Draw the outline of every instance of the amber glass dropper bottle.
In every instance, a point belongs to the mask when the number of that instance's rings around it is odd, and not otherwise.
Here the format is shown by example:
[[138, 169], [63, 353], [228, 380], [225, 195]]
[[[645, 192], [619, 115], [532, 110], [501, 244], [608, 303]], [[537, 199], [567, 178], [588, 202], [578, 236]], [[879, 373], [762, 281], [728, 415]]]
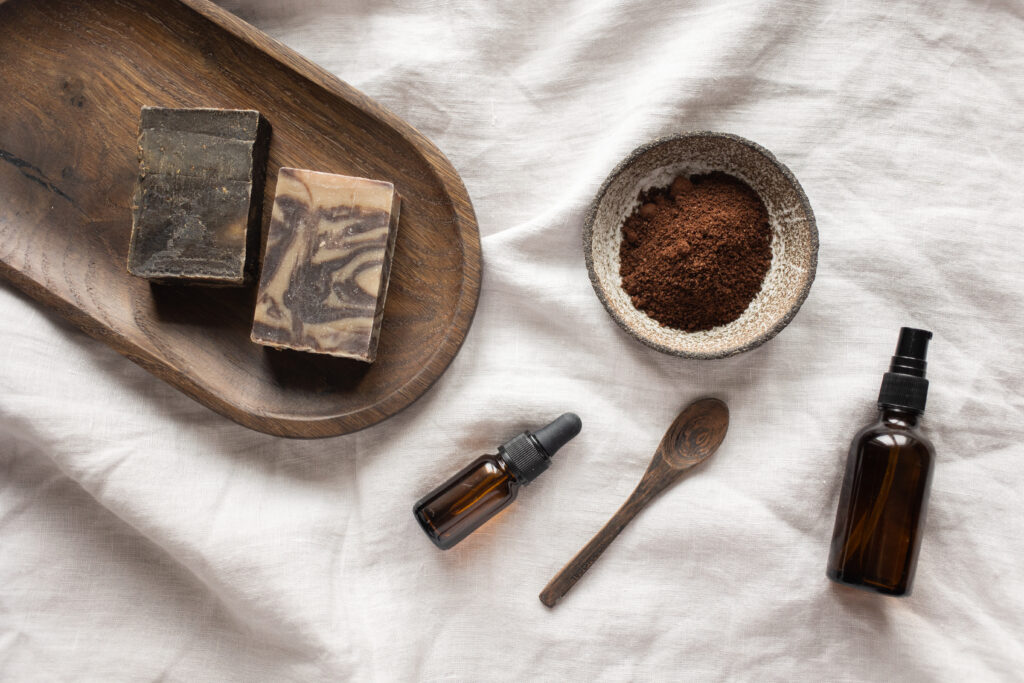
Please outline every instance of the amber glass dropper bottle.
[[521, 487], [526, 485], [548, 468], [551, 456], [581, 431], [581, 419], [573, 413], [566, 413], [535, 432], [524, 432], [498, 447], [498, 453], [480, 456], [439, 487], [422, 498], [414, 507], [414, 515], [430, 539], [441, 549], [450, 549], [515, 500]]
[[877, 420], [860, 431], [852, 442], [840, 496], [826, 576], [836, 582], [888, 595], [901, 596], [910, 595], [927, 507], [934, 457], [933, 445], [918, 431], [918, 421], [925, 408], [928, 386], [925, 376], [927, 348], [932, 332], [903, 327], [889, 370], [884, 376], [878, 399], [879, 415]]

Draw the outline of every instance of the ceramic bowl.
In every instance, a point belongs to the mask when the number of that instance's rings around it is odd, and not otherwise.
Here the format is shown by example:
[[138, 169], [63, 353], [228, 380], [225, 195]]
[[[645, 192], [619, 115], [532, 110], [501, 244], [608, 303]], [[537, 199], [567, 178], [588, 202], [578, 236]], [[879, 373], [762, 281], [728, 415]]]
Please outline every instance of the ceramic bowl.
[[[775, 336], [792, 320], [808, 294], [815, 275], [819, 242], [815, 219], [805, 193], [789, 169], [764, 148], [739, 136], [712, 132], [693, 132], [657, 139], [636, 149], [612, 171], [598, 192], [586, 218], [584, 229], [584, 252], [589, 275], [597, 295], [613, 319], [630, 335], [654, 349], [678, 356], [704, 359], [723, 358], [751, 350]], [[638, 194], [650, 188], [668, 186], [676, 176], [708, 173], [718, 170], [743, 180], [759, 195], [767, 208], [772, 236], [772, 261], [760, 291], [740, 317], [725, 325], [698, 332], [687, 332], [663, 326], [635, 307], [621, 286], [619, 253], [624, 219], [638, 207]]]

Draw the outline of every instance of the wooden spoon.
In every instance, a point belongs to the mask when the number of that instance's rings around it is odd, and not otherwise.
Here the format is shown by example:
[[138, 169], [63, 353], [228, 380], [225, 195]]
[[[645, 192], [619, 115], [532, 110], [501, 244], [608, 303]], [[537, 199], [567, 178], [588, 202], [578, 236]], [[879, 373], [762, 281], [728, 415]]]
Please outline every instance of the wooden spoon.
[[707, 398], [694, 402], [679, 414], [663, 437], [647, 470], [633, 493], [608, 522], [594, 537], [547, 585], [539, 595], [541, 602], [552, 608], [576, 583], [637, 513], [665, 489], [680, 478], [683, 472], [700, 463], [715, 453], [724, 439], [728, 427], [729, 412], [725, 403], [717, 399]]

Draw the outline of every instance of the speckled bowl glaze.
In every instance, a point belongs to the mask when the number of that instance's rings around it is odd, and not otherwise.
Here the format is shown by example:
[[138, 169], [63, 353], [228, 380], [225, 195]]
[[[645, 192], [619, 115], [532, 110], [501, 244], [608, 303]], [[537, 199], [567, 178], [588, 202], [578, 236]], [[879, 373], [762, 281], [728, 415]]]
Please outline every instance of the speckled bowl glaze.
[[[614, 320], [630, 335], [656, 350], [683, 357], [704, 359], [723, 358], [751, 350], [775, 336], [791, 321], [807, 296], [815, 275], [819, 242], [814, 216], [806, 195], [791, 171], [763, 147], [735, 135], [711, 132], [694, 132], [657, 139], [636, 149], [612, 171], [599, 190], [587, 216], [584, 228], [584, 251], [590, 278], [596, 293]], [[678, 174], [690, 175], [722, 171], [746, 182], [761, 198], [767, 208], [772, 234], [772, 262], [760, 291], [738, 320], [701, 332], [688, 332], [665, 327], [634, 307], [621, 285], [620, 264], [621, 225], [638, 204], [638, 193], [651, 188], [668, 186]]]

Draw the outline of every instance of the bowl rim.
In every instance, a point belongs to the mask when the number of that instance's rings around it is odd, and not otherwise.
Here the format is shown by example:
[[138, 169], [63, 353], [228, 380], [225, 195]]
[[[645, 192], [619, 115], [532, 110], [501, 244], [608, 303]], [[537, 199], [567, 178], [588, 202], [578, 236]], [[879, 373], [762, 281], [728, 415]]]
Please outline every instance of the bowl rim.
[[[592, 287], [607, 312], [620, 327], [636, 340], [658, 351], [679, 357], [698, 359], [717, 359], [731, 357], [758, 347], [774, 337], [789, 324], [806, 300], [816, 275], [820, 243], [816, 219], [805, 191], [791, 170], [766, 148], [750, 140], [734, 134], [703, 130], [672, 134], [659, 137], [638, 146], [617, 164], [602, 183], [587, 211], [582, 235], [585, 261]], [[812, 249], [808, 275], [794, 303], [776, 324], [751, 340], [737, 347], [714, 352], [693, 352], [671, 348], [648, 338], [619, 316], [610, 304], [595, 271], [593, 259], [593, 226], [599, 206], [612, 182], [637, 159], [652, 149], [665, 144], [691, 138], [712, 138], [725, 139], [749, 148], [765, 157], [782, 175], [795, 190], [799, 201], [806, 214]]]

